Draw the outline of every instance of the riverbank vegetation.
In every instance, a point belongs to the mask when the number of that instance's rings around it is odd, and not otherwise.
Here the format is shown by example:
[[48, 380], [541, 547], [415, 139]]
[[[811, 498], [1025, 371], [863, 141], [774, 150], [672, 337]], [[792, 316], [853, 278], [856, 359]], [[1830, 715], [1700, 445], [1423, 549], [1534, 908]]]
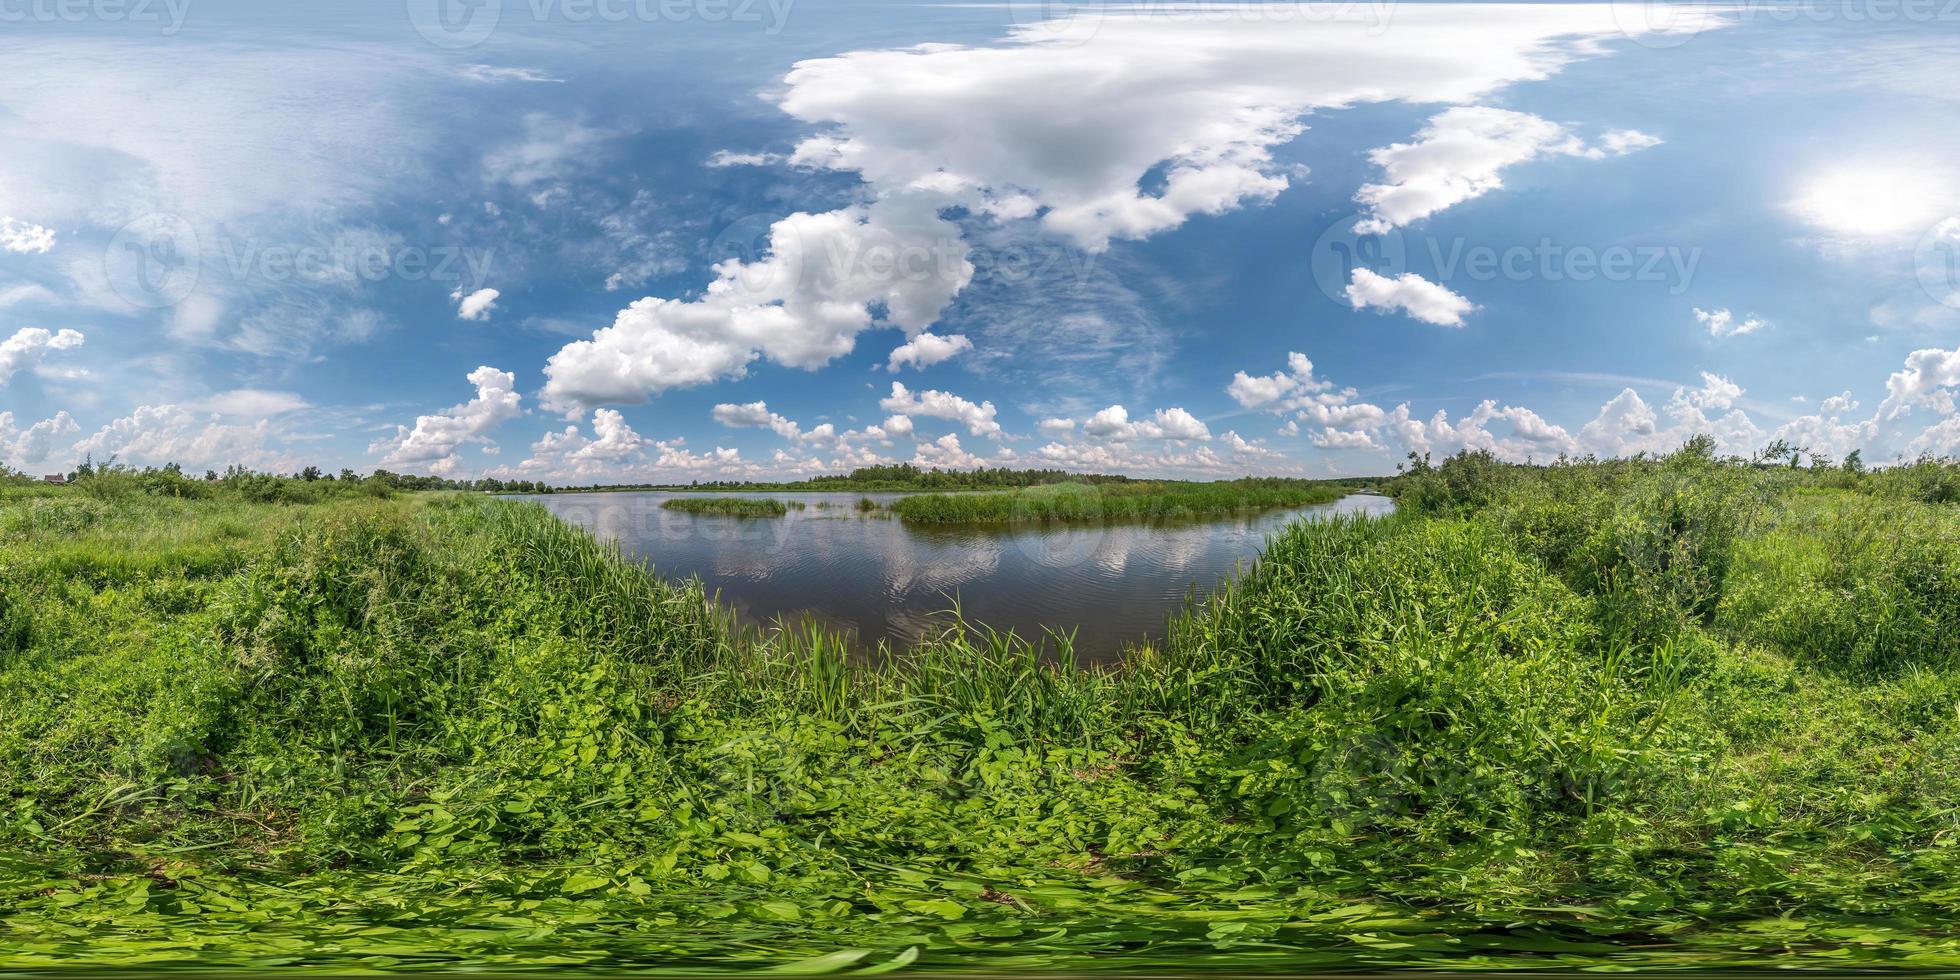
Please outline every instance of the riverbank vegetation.
[[1345, 494], [1343, 490], [1323, 482], [1276, 479], [1248, 479], [1207, 483], [1159, 481], [1128, 481], [1093, 484], [1063, 482], [1004, 492], [912, 495], [891, 502], [890, 509], [905, 522], [921, 524], [986, 524], [1166, 520], [1253, 514], [1269, 510], [1332, 502]]
[[754, 970], [1383, 970], [1393, 968], [1960, 968], [1960, 622], [1960, 517], [1940, 495], [1951, 464], [1869, 473], [1718, 461], [1699, 442], [1667, 458], [1514, 468], [1477, 455], [1417, 466], [1394, 483], [1400, 514], [1290, 524], [1236, 583], [1176, 617], [1165, 642], [1095, 671], [957, 621], [921, 647], [861, 661], [816, 629], [746, 630], [695, 585], [664, 582], [531, 504], [462, 495], [345, 496], [294, 506], [81, 485], [0, 499], [0, 968], [196, 966], [202, 970]]
[[701, 497], [680, 497], [664, 501], [661, 505], [663, 509], [699, 514], [753, 518], [782, 517], [791, 509], [803, 510], [805, 505], [794, 502], [787, 503], [769, 498]]
[[[848, 474], [820, 476], [792, 482], [710, 481], [679, 485], [626, 484], [560, 488], [554, 492], [669, 491], [748, 492], [928, 492], [993, 491], [1067, 484], [1085, 485], [1107, 490], [1135, 483], [1151, 484], [1155, 482], [1114, 474], [1092, 474], [1050, 469], [979, 468], [970, 470], [923, 469], [908, 463], [857, 468]], [[1350, 492], [1380, 486], [1384, 478], [1362, 477], [1297, 482], [1317, 484]]]

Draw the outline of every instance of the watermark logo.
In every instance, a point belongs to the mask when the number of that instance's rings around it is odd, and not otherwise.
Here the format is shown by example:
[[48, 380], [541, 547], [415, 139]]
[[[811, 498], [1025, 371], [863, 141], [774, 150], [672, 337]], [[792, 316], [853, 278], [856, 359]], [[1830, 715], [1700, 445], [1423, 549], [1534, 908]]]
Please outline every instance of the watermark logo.
[[1322, 293], [1340, 305], [1352, 305], [1348, 290], [1357, 269], [1366, 269], [1390, 280], [1410, 270], [1412, 260], [1425, 259], [1428, 269], [1416, 273], [1443, 286], [1466, 282], [1626, 282], [1659, 284], [1678, 297], [1687, 290], [1704, 254], [1701, 246], [1569, 244], [1546, 237], [1532, 243], [1495, 244], [1474, 242], [1465, 238], [1413, 234], [1392, 228], [1377, 234], [1355, 232], [1360, 215], [1351, 215], [1330, 225], [1316, 241], [1309, 259], [1314, 282]]
[[[570, 25], [695, 22], [752, 26], [773, 37], [785, 28], [794, 0], [528, 0], [508, 13], [529, 19], [532, 24], [561, 23]], [[505, 21], [507, 0], [405, 0], [408, 20], [418, 34], [433, 45], [449, 49], [466, 49], [485, 43]]]
[[1388, 278], [1394, 278], [1407, 270], [1407, 250], [1402, 234], [1395, 228], [1378, 234], [1360, 232], [1355, 229], [1368, 217], [1359, 213], [1346, 216], [1328, 226], [1314, 243], [1310, 258], [1311, 271], [1316, 285], [1325, 296], [1342, 305], [1348, 305], [1347, 291], [1356, 269], [1364, 268]]
[[1950, 308], [1960, 309], [1960, 215], [1955, 215], [1938, 223], [1919, 239], [1914, 251], [1914, 269], [1920, 285], [1933, 300]]
[[103, 257], [105, 278], [117, 295], [134, 306], [152, 308], [173, 306], [188, 297], [196, 286], [201, 270], [200, 247], [195, 229], [182, 217], [170, 214], [150, 214], [123, 225], [110, 240]]
[[1612, 0], [1609, 6], [1616, 27], [1625, 36], [1641, 46], [1654, 49], [1674, 48], [1688, 43], [1713, 21], [1711, 5], [1701, 0]]
[[1088, 43], [1100, 31], [1106, 4], [1092, 0], [1009, 0], [1008, 9], [1017, 34], [1029, 42], [1050, 46], [1072, 47]]
[[502, 0], [405, 0], [408, 19], [417, 33], [431, 44], [448, 49], [465, 49], [481, 44], [493, 34], [502, 16]]
[[777, 217], [765, 214], [750, 214], [737, 219], [722, 228], [711, 241], [708, 252], [710, 261], [719, 274], [733, 279], [742, 291], [751, 295], [786, 296], [794, 292], [801, 280], [804, 264], [800, 239], [793, 223], [783, 222], [778, 240]]

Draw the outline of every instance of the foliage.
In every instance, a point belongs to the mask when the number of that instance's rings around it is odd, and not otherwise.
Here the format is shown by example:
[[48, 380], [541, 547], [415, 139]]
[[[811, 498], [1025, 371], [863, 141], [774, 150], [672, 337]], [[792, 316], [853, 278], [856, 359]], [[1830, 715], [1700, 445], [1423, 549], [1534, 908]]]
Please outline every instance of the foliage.
[[337, 494], [300, 507], [253, 500], [243, 486], [199, 496], [149, 492], [124, 480], [0, 497], [0, 846], [1, 970], [96, 966], [266, 970], [884, 971], [1238, 971], [1960, 967], [1954, 793], [1960, 782], [1956, 511], [1894, 492], [1904, 478], [1722, 460], [1694, 447], [1671, 457], [1520, 467], [1452, 460], [1405, 476], [1403, 514], [1292, 523], [1232, 585], [1193, 600], [1160, 645], [1135, 650], [1119, 669], [1084, 669], [957, 617], [919, 647], [856, 660], [821, 629], [747, 629], [694, 583], [667, 582], [533, 505], [472, 495]]
[[1342, 492], [1323, 484], [1267, 478], [1207, 483], [1136, 481], [1099, 484], [1066, 483], [1038, 486], [1011, 492], [968, 494], [927, 494], [904, 497], [891, 504], [891, 511], [907, 522], [926, 524], [987, 524], [1185, 519], [1197, 517], [1255, 513], [1272, 509], [1330, 502], [1340, 497]]
[[680, 497], [664, 501], [661, 506], [665, 509], [697, 514], [706, 514], [752, 518], [784, 516], [790, 508], [803, 510], [804, 504], [764, 498], [705, 497]]

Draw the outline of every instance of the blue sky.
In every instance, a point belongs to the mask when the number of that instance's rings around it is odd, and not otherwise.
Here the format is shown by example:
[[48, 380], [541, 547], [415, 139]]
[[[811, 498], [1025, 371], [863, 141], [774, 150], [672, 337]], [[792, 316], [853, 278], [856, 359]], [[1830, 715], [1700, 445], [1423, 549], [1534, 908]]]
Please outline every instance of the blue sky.
[[1744, 454], [1779, 436], [1835, 457], [1960, 453], [1960, 89], [1960, 5], [1948, 0], [1711, 4], [928, 4], [763, 0], [416, 0], [341, 4], [6, 0], [0, 22], [0, 462], [31, 472], [64, 471], [85, 454], [153, 465], [353, 468], [581, 481], [794, 477], [875, 462], [1060, 467], [1199, 477], [1387, 473], [1408, 452], [1483, 447], [1515, 459], [1664, 450], [1701, 431]]

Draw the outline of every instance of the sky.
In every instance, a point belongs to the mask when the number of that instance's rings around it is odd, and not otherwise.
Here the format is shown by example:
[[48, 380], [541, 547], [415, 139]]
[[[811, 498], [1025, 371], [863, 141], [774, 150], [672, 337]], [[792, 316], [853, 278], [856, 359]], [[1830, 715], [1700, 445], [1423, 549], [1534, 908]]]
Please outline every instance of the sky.
[[1197, 478], [1390, 474], [1409, 454], [1485, 449], [1516, 460], [1668, 451], [1698, 432], [1745, 456], [1776, 439], [1873, 464], [1960, 451], [1960, 0], [1784, 0], [1736, 5], [1701, 3], [913, 3], [848, 0], [374, 0], [273, 5], [235, 0], [0, 0], [0, 462], [31, 474], [65, 472], [83, 458], [204, 469], [356, 469], [581, 483], [793, 478], [875, 464], [1036, 467]]

